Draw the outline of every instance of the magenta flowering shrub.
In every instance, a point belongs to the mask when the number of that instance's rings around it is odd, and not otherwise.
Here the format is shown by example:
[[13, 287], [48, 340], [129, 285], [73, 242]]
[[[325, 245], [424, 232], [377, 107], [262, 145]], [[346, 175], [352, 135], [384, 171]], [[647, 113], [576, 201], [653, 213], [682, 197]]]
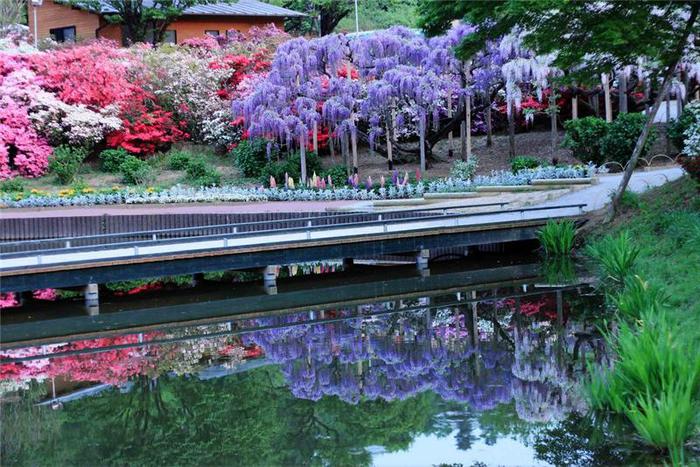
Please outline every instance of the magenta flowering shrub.
[[47, 140], [38, 134], [32, 125], [26, 107], [21, 106], [7, 96], [3, 96], [0, 102], [0, 179], [12, 178], [17, 175], [32, 178], [40, 176], [46, 172], [48, 165], [48, 157], [52, 153], [52, 149]]

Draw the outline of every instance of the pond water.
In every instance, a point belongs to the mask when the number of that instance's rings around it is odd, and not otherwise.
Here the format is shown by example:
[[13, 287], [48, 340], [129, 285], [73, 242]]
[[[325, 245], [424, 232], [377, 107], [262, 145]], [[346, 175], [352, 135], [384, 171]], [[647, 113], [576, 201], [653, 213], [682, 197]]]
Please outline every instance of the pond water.
[[[72, 336], [42, 344], [11, 346], [0, 351], [0, 393], [2, 397], [2, 456], [4, 465], [310, 465], [601, 465], [659, 460], [625, 445], [631, 436], [618, 423], [589, 416], [579, 385], [587, 362], [609, 358], [591, 319], [602, 304], [586, 280], [572, 280], [566, 285], [547, 284], [538, 274], [474, 284], [474, 277], [492, 277], [498, 266], [489, 273], [463, 273], [465, 285], [422, 290], [414, 284], [430, 284], [427, 277], [399, 277], [397, 281], [409, 281], [413, 292], [358, 303], [348, 298], [329, 306], [244, 315], [184, 326], [174, 323], [135, 330], [115, 330], [90, 337]], [[210, 302], [213, 292], [194, 292], [201, 302]], [[390, 268], [380, 272], [388, 282], [394, 274]], [[154, 293], [169, 304], [167, 294]], [[80, 316], [62, 318], [79, 323]]]

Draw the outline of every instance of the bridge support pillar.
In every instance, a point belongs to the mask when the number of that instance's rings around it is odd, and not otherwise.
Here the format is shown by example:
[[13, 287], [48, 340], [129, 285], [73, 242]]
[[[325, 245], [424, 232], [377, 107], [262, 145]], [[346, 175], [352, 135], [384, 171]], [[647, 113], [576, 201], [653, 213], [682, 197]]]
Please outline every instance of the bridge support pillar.
[[98, 284], [94, 283], [90, 283], [85, 286], [84, 292], [85, 304], [85, 308], [88, 315], [92, 316], [99, 315], [99, 288]]
[[419, 272], [422, 277], [426, 277], [430, 275], [429, 264], [430, 250], [426, 249], [421, 249], [416, 257], [416, 266]]
[[263, 281], [265, 292], [270, 295], [277, 295], [277, 285], [276, 281], [277, 277], [277, 266], [266, 266], [263, 271]]

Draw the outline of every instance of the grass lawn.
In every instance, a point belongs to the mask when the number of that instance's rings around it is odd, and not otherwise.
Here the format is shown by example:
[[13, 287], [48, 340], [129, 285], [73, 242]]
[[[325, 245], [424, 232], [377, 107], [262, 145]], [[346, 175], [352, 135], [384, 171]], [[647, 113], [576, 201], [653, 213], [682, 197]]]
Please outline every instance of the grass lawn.
[[670, 296], [671, 316], [680, 323], [686, 338], [700, 341], [700, 194], [697, 184], [687, 176], [679, 180], [650, 191], [640, 196], [634, 195], [626, 197], [624, 211], [612, 225], [599, 226], [593, 235], [617, 233], [625, 228], [629, 231], [634, 242], [641, 249], [637, 264], [637, 273], [645, 280], [662, 286]]

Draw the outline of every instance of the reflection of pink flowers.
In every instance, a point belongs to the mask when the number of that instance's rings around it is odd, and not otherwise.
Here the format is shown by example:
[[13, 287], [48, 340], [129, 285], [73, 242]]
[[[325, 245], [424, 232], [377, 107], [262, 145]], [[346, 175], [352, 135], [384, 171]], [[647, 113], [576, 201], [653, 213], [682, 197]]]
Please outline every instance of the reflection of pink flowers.
[[33, 292], [33, 298], [37, 300], [53, 301], [57, 300], [58, 296], [55, 289], [49, 289], [43, 289], [37, 290]]
[[[33, 379], [39, 381], [54, 377], [66, 377], [73, 381], [101, 382], [113, 385], [119, 385], [138, 375], [156, 375], [166, 371], [180, 370], [181, 374], [188, 373], [198, 368], [204, 357], [208, 362], [212, 358], [223, 357], [235, 365], [245, 358], [256, 356], [255, 349], [245, 349], [237, 342], [225, 337], [186, 341], [163, 346], [149, 345], [149, 341], [163, 336], [162, 331], [113, 337], [7, 350], [0, 352], [0, 358], [47, 357], [14, 363], [0, 364], [0, 380], [28, 381]], [[74, 355], [50, 357], [55, 354], [90, 349], [96, 350], [124, 344], [136, 344], [136, 346]]]
[[0, 309], [15, 307], [19, 306], [19, 302], [15, 293], [0, 293]]

